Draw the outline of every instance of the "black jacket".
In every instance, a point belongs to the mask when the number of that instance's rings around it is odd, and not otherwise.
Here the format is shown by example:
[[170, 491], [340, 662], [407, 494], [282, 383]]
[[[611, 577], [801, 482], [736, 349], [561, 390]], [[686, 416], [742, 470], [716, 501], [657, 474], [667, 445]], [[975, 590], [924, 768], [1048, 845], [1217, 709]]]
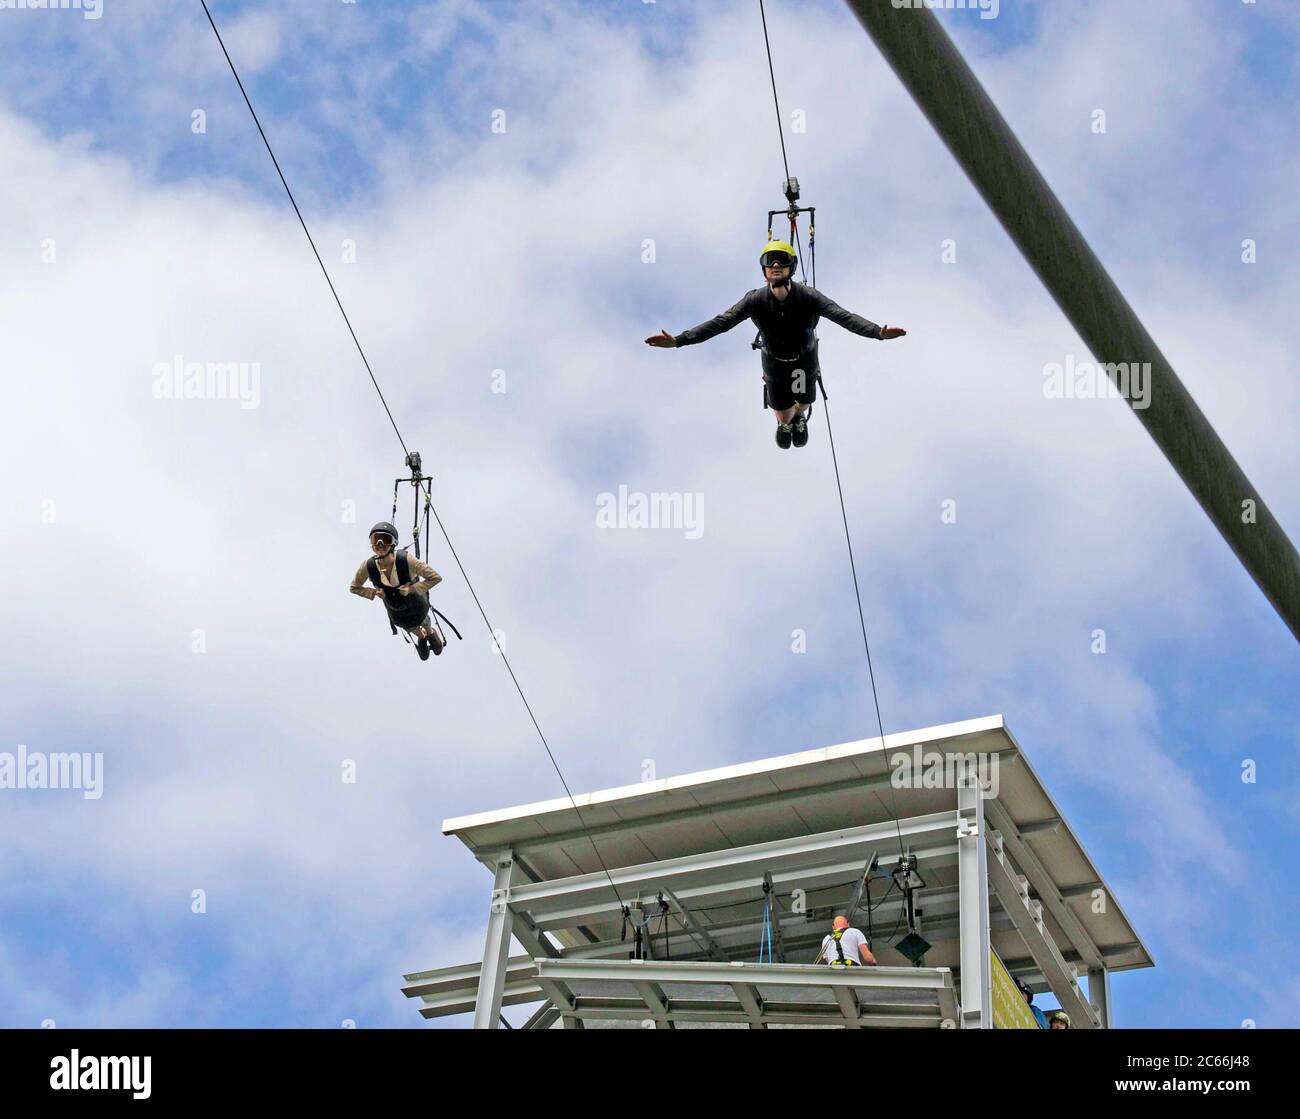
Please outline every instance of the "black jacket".
[[882, 327], [839, 306], [817, 289], [792, 281], [788, 298], [779, 301], [767, 286], [751, 290], [727, 311], [700, 325], [676, 335], [677, 346], [685, 346], [700, 343], [731, 329], [746, 319], [751, 319], [761, 333], [766, 351], [779, 360], [794, 360], [815, 346], [814, 330], [820, 318], [824, 317], [850, 331], [865, 337], [880, 339]]

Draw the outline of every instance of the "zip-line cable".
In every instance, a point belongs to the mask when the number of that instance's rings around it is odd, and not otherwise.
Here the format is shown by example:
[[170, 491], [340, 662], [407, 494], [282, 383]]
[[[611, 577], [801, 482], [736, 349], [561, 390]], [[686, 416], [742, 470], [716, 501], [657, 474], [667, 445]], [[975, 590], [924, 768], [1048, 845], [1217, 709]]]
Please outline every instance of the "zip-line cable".
[[201, 0], [203, 8], [237, 84], [302, 228], [324, 276], [344, 321], [377, 393], [404, 453], [409, 454], [404, 440], [368, 360], [321, 257], [283, 172], [209, 10], [205, 0]]
[[782, 117], [780, 111], [773, 63], [763, 0], [759, 0], [762, 23], [769, 66], [769, 70], [776, 114], [783, 162], [787, 182], [790, 178], [788, 160], [784, 141]]
[[[405, 455], [409, 456], [408, 449], [373, 371], [279, 163], [205, 0], [199, 0], [236, 82], [324, 277]], [[428, 504], [460, 572], [493, 639], [493, 647], [501, 657], [539, 737], [608, 881], [622, 910], [625, 904], [563, 773], [532, 709], [480, 600], [465, 570], [436, 509], [430, 499]]]
[[[888, 774], [889, 761], [882, 718], [853, 551], [846, 506], [825, 393], [823, 388], [822, 412], [825, 417], [851, 570], [854, 590], [880, 738], [882, 758]], [[783, 162], [788, 183], [790, 177], [773, 63], [763, 0], [758, 0], [761, 14]], [[895, 790], [891, 779], [889, 784], [892, 812], [899, 844], [899, 855], [903, 855], [904, 845], [899, 822]], [[796, 235], [794, 202], [791, 202], [791, 222]], [[801, 245], [799, 257], [802, 264]], [[815, 265], [814, 261], [814, 287], [815, 283]], [[806, 268], [804, 275], [807, 281]]]

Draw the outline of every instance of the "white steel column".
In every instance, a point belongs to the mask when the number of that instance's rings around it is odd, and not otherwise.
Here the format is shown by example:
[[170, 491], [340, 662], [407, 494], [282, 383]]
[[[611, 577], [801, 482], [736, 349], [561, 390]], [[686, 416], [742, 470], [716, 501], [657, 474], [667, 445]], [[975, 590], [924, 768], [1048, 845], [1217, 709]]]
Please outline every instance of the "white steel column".
[[957, 771], [958, 793], [957, 829], [959, 885], [959, 941], [961, 968], [961, 1028], [992, 1028], [988, 871], [984, 832], [985, 824], [982, 791], [974, 768], [961, 764]]
[[473, 1023], [473, 1029], [498, 1029], [499, 1025], [512, 928], [512, 918], [509, 908], [510, 888], [516, 878], [516, 868], [512, 851], [503, 851], [495, 860], [495, 877], [487, 928], [484, 957], [480, 973]]
[[1088, 989], [1089, 1001], [1098, 1014], [1101, 1028], [1106, 1029], [1112, 1028], [1111, 1016], [1110, 970], [1104, 967], [1088, 969]]

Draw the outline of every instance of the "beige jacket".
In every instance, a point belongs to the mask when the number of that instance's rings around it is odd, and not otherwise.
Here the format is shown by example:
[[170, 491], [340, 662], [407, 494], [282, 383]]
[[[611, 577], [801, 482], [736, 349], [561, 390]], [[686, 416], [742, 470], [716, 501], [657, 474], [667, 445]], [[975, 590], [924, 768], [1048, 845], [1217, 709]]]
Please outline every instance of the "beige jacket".
[[[419, 576], [419, 581], [409, 585], [415, 590], [427, 595], [428, 591], [442, 581], [441, 576], [430, 566], [414, 556], [408, 553], [408, 564], [413, 577]], [[371, 599], [382, 593], [378, 589], [369, 584], [368, 559], [359, 566], [349, 589], [354, 594]], [[381, 580], [385, 585], [394, 587], [398, 585], [395, 559], [386, 571], [381, 560], [379, 570]]]

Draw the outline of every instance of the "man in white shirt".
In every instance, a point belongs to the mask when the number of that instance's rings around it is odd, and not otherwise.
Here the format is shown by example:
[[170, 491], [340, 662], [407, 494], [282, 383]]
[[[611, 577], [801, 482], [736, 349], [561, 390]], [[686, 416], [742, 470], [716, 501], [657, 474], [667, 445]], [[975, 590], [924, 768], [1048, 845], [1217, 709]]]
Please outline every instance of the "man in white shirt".
[[841, 913], [834, 918], [832, 932], [824, 938], [821, 953], [822, 961], [832, 966], [876, 966], [877, 962], [869, 948], [864, 934], [851, 926], [847, 917]]

